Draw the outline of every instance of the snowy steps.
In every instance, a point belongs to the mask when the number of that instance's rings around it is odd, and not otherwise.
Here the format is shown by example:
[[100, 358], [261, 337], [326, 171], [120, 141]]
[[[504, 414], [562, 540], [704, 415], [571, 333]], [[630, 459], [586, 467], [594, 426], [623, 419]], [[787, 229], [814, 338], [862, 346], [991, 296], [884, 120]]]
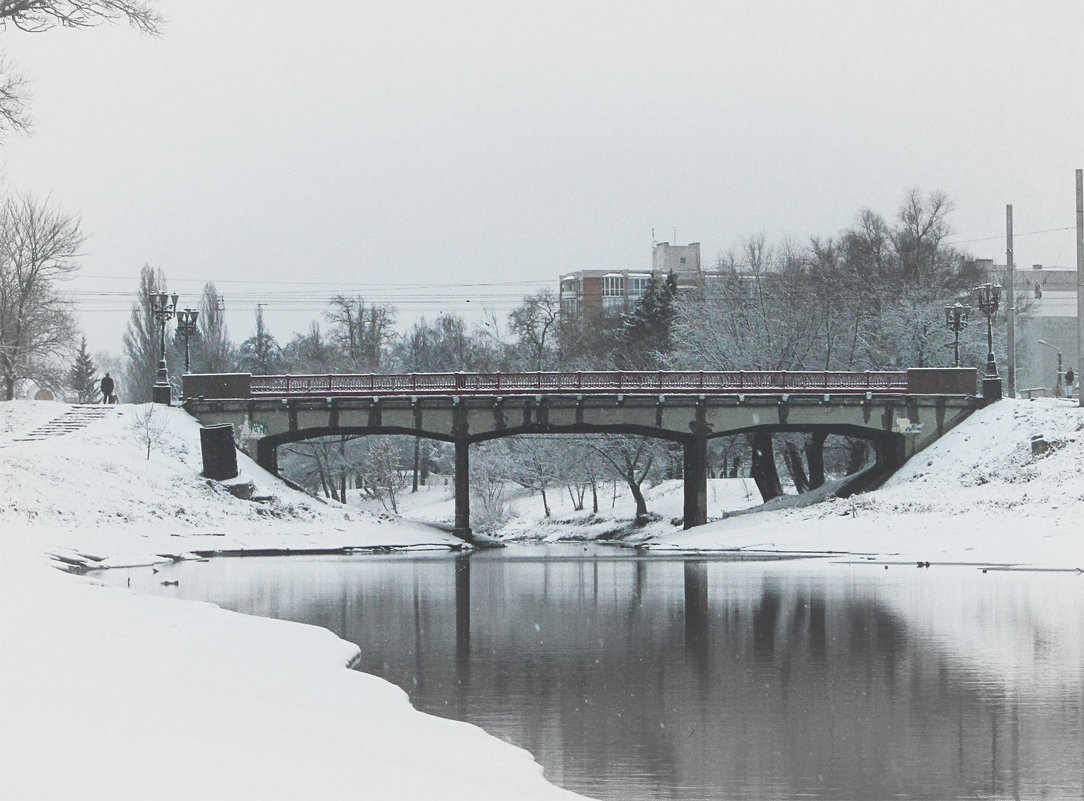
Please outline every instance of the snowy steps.
[[12, 442], [26, 442], [39, 441], [64, 435], [81, 429], [116, 412], [116, 408], [105, 405], [74, 405], [63, 414], [44, 424], [24, 435], [12, 438]]

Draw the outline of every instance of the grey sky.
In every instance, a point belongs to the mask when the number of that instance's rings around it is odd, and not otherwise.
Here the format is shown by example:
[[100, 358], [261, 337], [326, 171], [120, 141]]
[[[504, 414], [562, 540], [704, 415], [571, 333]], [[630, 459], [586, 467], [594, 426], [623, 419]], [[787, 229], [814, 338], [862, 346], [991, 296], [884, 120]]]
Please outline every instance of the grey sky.
[[0, 34], [8, 59], [33, 80], [33, 134], [9, 137], [0, 150], [6, 189], [48, 197], [81, 219], [89, 238], [80, 278], [73, 283], [91, 350], [118, 350], [141, 265], [162, 267], [183, 305], [196, 305], [203, 282], [213, 279], [226, 297], [233, 340], [251, 335], [254, 304], [263, 300], [270, 329], [282, 342], [320, 316], [327, 296], [341, 291], [399, 305], [401, 322], [490, 305], [503, 317], [517, 298], [576, 268], [647, 268], [652, 240], [701, 241], [705, 265], [751, 234], [802, 239], [838, 233], [865, 206], [892, 217], [907, 189], [942, 190], [954, 200], [954, 238], [978, 256], [1004, 260], [1005, 203], [1014, 204], [1017, 264], [1074, 265], [1074, 169], [1084, 166], [1084, 2], [799, 3], [464, 2], [421, 3], [221, 1], [160, 2], [167, 21], [162, 38], [147, 38], [122, 26], [31, 35], [10, 28]]

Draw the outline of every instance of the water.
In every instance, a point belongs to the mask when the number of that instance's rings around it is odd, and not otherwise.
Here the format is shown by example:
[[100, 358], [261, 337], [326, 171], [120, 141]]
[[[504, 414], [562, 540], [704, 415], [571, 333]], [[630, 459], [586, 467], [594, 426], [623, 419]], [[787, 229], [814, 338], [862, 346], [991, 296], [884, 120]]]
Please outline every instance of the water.
[[973, 568], [829, 563], [823, 561], [731, 562], [635, 556], [614, 550], [522, 546], [468, 556], [227, 558], [150, 570], [109, 571], [105, 579], [149, 592], [214, 602], [238, 611], [320, 625], [361, 646], [361, 668], [404, 687], [419, 710], [468, 721], [534, 753], [552, 782], [599, 799], [822, 799], [1084, 798], [1084, 575], [982, 571]]

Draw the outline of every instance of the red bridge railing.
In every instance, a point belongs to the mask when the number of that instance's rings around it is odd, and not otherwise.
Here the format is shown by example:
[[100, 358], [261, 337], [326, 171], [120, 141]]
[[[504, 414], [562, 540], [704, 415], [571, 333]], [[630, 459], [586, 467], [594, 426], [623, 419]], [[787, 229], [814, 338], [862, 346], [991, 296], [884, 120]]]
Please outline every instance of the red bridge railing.
[[655, 394], [733, 394], [756, 392], [799, 394], [848, 393], [906, 393], [909, 388], [907, 371], [853, 373], [825, 371], [742, 371], [720, 372], [688, 371], [624, 372], [579, 371], [575, 372], [488, 373], [346, 374], [251, 376], [250, 391], [252, 396], [277, 397], [293, 396], [470, 395], [646, 393]]

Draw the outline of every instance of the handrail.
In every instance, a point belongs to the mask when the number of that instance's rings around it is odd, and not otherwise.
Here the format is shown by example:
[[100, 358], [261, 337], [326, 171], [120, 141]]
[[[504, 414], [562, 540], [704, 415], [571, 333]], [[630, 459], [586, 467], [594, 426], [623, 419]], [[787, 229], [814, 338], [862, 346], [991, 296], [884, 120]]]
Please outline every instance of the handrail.
[[331, 374], [251, 376], [251, 396], [291, 397], [423, 395], [605, 394], [734, 394], [763, 392], [800, 395], [805, 394], [906, 393], [909, 387], [907, 371], [868, 371], [861, 373], [830, 371], [661, 371], [643, 372], [621, 371], [578, 371], [572, 372], [492, 373]]

